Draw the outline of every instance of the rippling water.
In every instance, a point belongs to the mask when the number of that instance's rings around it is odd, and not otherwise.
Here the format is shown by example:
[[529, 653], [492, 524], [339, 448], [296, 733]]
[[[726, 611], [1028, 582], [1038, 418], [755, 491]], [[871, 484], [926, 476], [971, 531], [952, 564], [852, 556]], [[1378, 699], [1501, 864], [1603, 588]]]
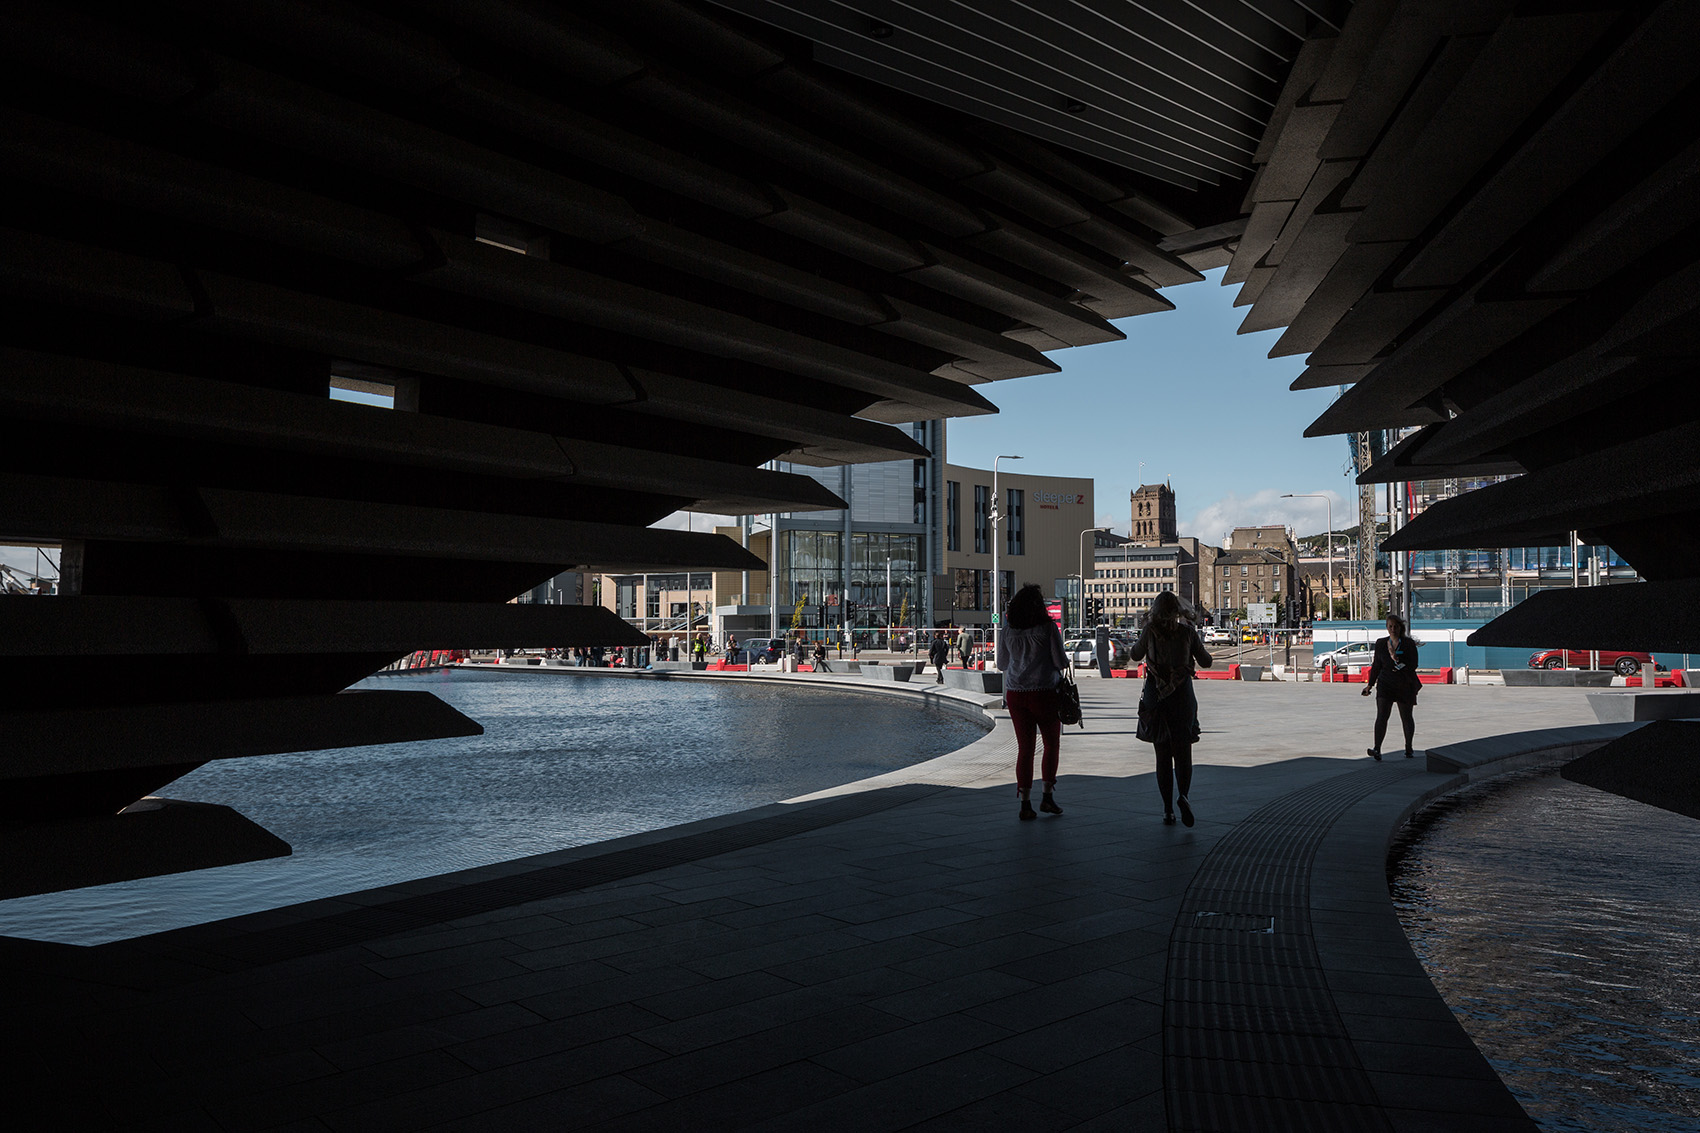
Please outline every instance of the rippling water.
[[1431, 978], [1464, 1027], [1532, 1116], [1548, 1131], [1692, 1131], [1700, 1128], [1700, 912], [1696, 904], [1696, 872], [1700, 867], [1700, 822], [1564, 780], [1550, 770], [1497, 779], [1435, 806], [1406, 832], [1390, 861], [1390, 882], [1403, 924]]
[[0, 902], [0, 935], [92, 944], [607, 839], [750, 808], [899, 768], [954, 750], [985, 734], [969, 719], [887, 698], [753, 684], [460, 672], [372, 680], [359, 687], [429, 690], [485, 726], [484, 736], [213, 762], [161, 790], [163, 796], [230, 805], [293, 845], [290, 857]]

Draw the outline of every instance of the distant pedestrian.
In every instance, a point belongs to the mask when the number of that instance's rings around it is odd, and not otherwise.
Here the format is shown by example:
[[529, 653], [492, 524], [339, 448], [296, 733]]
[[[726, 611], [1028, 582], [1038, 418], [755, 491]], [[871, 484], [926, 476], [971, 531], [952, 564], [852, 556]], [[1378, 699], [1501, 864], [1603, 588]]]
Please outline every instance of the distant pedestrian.
[[1174, 592], [1159, 592], [1149, 609], [1143, 629], [1129, 652], [1130, 661], [1145, 660], [1147, 673], [1139, 706], [1141, 728], [1155, 749], [1157, 781], [1164, 808], [1164, 823], [1171, 826], [1175, 821], [1174, 806], [1178, 806], [1182, 822], [1190, 828], [1195, 822], [1189, 799], [1192, 776], [1192, 748], [1197, 732], [1197, 703], [1193, 685], [1195, 666], [1211, 667], [1214, 659], [1205, 650], [1194, 627], [1183, 616], [1186, 611]]
[[735, 634], [729, 633], [727, 638], [725, 650], [725, 659], [727, 663], [734, 663], [736, 660], [736, 655], [738, 642]]
[[814, 643], [813, 652], [813, 663], [815, 671], [823, 673], [830, 672], [827, 659], [827, 652], [824, 640], [817, 639]]
[[698, 635], [693, 639], [692, 647], [693, 661], [702, 662], [706, 660], [707, 648], [707, 644], [704, 636]]
[[1036, 584], [1028, 584], [1017, 591], [1007, 607], [1004, 630], [999, 636], [995, 661], [1003, 676], [1004, 694], [1018, 746], [1016, 773], [1021, 821], [1038, 817], [1029, 801], [1037, 736], [1043, 739], [1042, 796], [1039, 809], [1057, 815], [1063, 812], [1052, 798], [1059, 769], [1061, 723], [1058, 714], [1057, 686], [1068, 666], [1060, 632], [1046, 609], [1043, 593]]
[[967, 627], [963, 627], [958, 634], [956, 642], [956, 648], [959, 658], [960, 664], [963, 669], [968, 669], [973, 649], [974, 641], [971, 631]]
[[935, 667], [936, 677], [936, 683], [942, 684], [944, 668], [948, 661], [950, 648], [946, 633], [941, 630], [934, 633], [929, 648], [928, 658]]
[[1386, 618], [1387, 635], [1375, 643], [1372, 663], [1362, 695], [1368, 696], [1375, 690], [1377, 709], [1373, 733], [1374, 745], [1366, 751], [1374, 760], [1381, 761], [1381, 749], [1392, 709], [1397, 704], [1403, 729], [1406, 758], [1413, 758], [1414, 721], [1412, 713], [1420, 687], [1418, 672], [1418, 643], [1408, 635], [1405, 622], [1395, 614]]

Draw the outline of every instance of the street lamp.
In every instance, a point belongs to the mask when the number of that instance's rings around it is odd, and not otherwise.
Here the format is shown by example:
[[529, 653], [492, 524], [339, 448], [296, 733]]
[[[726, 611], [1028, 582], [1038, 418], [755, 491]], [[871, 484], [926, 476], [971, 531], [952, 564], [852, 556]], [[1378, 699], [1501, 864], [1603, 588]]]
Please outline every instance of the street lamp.
[[1086, 534], [1109, 530], [1107, 528], [1093, 527], [1081, 531], [1077, 537], [1079, 566], [1080, 570], [1079, 577], [1080, 581], [1079, 602], [1079, 624], [1083, 632], [1086, 628], [1085, 617], [1085, 605], [1084, 540]]
[[1001, 574], [999, 568], [999, 555], [1001, 539], [1001, 516], [998, 489], [998, 462], [1004, 459], [1020, 460], [1024, 458], [1018, 455], [997, 455], [994, 460], [994, 480], [990, 505], [990, 519], [992, 523], [993, 581], [993, 618], [992, 649], [995, 666], [1001, 621]]
[[1324, 498], [1328, 524], [1327, 541], [1327, 595], [1329, 620], [1333, 621], [1332, 568], [1333, 563], [1332, 550], [1333, 530], [1331, 516], [1331, 497], [1324, 494], [1310, 493], [1286, 493], [1280, 498]]

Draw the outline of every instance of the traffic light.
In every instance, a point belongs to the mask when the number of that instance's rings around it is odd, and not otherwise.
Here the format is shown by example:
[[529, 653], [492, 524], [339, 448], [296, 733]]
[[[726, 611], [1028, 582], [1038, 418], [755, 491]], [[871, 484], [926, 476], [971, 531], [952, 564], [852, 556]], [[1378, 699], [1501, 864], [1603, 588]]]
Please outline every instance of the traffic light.
[[847, 601], [845, 604], [845, 621], [847, 625], [853, 626], [856, 624], [857, 606], [854, 601]]

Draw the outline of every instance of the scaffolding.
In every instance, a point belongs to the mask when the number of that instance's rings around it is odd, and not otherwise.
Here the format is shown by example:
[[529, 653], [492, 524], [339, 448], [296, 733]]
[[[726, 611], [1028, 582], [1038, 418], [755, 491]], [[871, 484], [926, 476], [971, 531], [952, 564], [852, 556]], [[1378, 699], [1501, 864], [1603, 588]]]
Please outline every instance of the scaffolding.
[[[1359, 531], [1351, 579], [1351, 602], [1360, 617], [1373, 619], [1377, 609], [1376, 577], [1375, 572], [1378, 528], [1374, 486], [1361, 483], [1358, 488], [1358, 521]], [[1349, 434], [1354, 475], [1362, 474], [1375, 460], [1375, 441], [1380, 435], [1365, 431]]]

